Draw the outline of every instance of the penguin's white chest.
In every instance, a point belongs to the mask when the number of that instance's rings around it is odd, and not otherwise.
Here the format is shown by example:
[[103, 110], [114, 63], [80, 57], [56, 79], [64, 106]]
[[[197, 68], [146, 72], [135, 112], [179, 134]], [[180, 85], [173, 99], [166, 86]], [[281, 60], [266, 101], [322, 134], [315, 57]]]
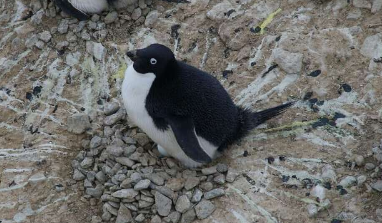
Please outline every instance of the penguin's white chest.
[[[194, 161], [185, 154], [178, 144], [171, 128], [165, 131], [159, 130], [155, 125], [152, 118], [148, 113], [145, 106], [146, 104], [146, 98], [155, 79], [155, 75], [151, 73], [141, 74], [135, 71], [132, 65], [127, 68], [122, 86], [122, 94], [123, 100], [129, 119], [135, 123], [139, 127], [156, 143], [164, 148], [169, 155], [181, 161], [185, 166], [192, 167], [196, 167], [202, 165], [199, 163]], [[217, 148], [201, 137], [197, 137], [201, 146], [210, 157], [214, 157]]]
[[103, 11], [104, 10], [108, 9], [108, 4], [107, 0], [69, 0], [70, 3], [77, 9], [83, 12], [88, 13], [99, 13]]

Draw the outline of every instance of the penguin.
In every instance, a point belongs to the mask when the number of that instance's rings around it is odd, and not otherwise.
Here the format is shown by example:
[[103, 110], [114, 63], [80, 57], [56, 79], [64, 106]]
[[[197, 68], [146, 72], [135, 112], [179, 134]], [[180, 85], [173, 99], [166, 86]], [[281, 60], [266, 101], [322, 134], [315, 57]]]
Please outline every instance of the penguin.
[[159, 44], [153, 44], [145, 48], [126, 52], [126, 54], [134, 62], [126, 69], [121, 91], [124, 106], [130, 120], [143, 130], [158, 146], [159, 152], [165, 156], [172, 156], [178, 160], [185, 166], [191, 168], [199, 167], [210, 162], [220, 154], [227, 147], [247, 134], [255, 127], [280, 114], [294, 104], [291, 102], [258, 112], [254, 112], [248, 109], [235, 105], [228, 93], [216, 78], [205, 72], [176, 59], [172, 51], [166, 46]]
[[[132, 3], [128, 0], [54, 0], [54, 3], [63, 11], [69, 15], [74, 17], [81, 21], [90, 19], [90, 14], [97, 14], [108, 9], [112, 5], [117, 9], [125, 8]], [[184, 0], [162, 0], [164, 1], [180, 3], [185, 3], [189, 1]]]

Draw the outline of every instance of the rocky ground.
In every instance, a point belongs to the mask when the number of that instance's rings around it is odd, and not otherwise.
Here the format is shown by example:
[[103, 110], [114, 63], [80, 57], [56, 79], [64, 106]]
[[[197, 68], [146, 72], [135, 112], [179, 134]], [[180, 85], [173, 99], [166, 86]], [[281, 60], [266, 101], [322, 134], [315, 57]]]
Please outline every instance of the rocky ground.
[[[216, 223], [287, 222], [346, 222], [369, 223], [382, 222], [382, 31], [382, 0], [304, 0], [267, 0], [192, 0], [188, 3], [172, 3], [156, 0], [131, 1], [131, 5], [125, 9], [92, 16], [90, 21], [78, 21], [63, 14], [48, 0], [0, 0], [0, 222], [93, 222], [206, 222]], [[123, 50], [143, 47], [156, 41], [171, 47], [178, 58], [213, 74], [226, 88], [238, 104], [260, 110], [291, 100], [300, 101], [283, 115], [259, 127], [239, 143], [232, 146], [217, 161], [202, 169], [187, 170], [170, 158], [160, 158], [152, 142], [129, 121], [120, 103], [120, 88], [123, 71], [131, 61], [123, 55]]]

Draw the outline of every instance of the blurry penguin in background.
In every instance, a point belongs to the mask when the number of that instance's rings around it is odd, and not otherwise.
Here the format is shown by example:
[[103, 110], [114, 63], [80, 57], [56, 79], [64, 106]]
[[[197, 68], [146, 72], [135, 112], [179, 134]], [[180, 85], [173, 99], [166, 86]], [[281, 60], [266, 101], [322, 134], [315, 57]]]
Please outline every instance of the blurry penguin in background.
[[[134, 1], [128, 0], [54, 0], [54, 3], [63, 11], [71, 16], [75, 17], [79, 20], [86, 20], [90, 18], [90, 14], [97, 14], [103, 12], [101, 11], [107, 10], [111, 4], [114, 8], [119, 9], [125, 8], [133, 3], [134, 5]], [[186, 3], [186, 0], [165, 0], [163, 1], [182, 3]]]

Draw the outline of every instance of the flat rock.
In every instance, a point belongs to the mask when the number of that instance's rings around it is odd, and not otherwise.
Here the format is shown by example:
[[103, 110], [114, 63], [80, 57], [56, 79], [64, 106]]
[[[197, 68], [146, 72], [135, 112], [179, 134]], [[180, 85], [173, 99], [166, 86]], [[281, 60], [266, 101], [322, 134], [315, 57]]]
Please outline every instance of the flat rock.
[[112, 196], [118, 198], [123, 199], [127, 198], [128, 199], [132, 199], [136, 197], [137, 196], [139, 192], [136, 191], [132, 189], [124, 189], [117, 191], [112, 194]]
[[203, 175], [209, 175], [214, 174], [218, 171], [217, 170], [216, 166], [212, 166], [212, 167], [202, 169], [201, 171]]
[[376, 183], [371, 184], [371, 187], [376, 190], [380, 192], [382, 192], [382, 180], [379, 180], [375, 182]]
[[375, 13], [379, 11], [382, 7], [382, 0], [373, 0], [371, 11], [373, 13]]
[[318, 213], [318, 209], [316, 205], [314, 204], [308, 204], [307, 207], [307, 209], [309, 217], [315, 217]]
[[195, 206], [196, 217], [197, 215], [198, 219], [204, 219], [210, 216], [215, 210], [216, 209], [214, 204], [211, 202], [207, 200], [204, 200]]
[[322, 171], [321, 176], [324, 181], [335, 182], [336, 182], [337, 177], [333, 167], [330, 165], [328, 164], [324, 166], [321, 171]]
[[104, 109], [104, 114], [107, 116], [114, 114], [120, 109], [120, 107], [119, 103], [115, 102], [112, 102], [105, 104]]
[[109, 13], [108, 13], [104, 19], [104, 21], [106, 24], [110, 24], [114, 22], [118, 19], [118, 12], [114, 11], [113, 11]]
[[[115, 161], [121, 164], [121, 165], [126, 166], [131, 168], [135, 163], [135, 162], [130, 159], [126, 157], [118, 157], [114, 160], [117, 160]], [[123, 153], [123, 149], [121, 147], [122, 152], [121, 154]]]
[[192, 197], [191, 201], [195, 203], [200, 201], [203, 195], [203, 192], [201, 190], [197, 189], [196, 188]]
[[75, 114], [69, 117], [68, 117], [67, 121], [68, 131], [77, 134], [81, 134], [91, 127], [89, 116], [87, 114], [77, 113], [79, 114]]
[[95, 42], [91, 41], [87, 41], [86, 44], [86, 51], [93, 56], [98, 60], [102, 60], [106, 54], [107, 51], [105, 47], [100, 43]]
[[185, 186], [184, 186], [186, 190], [190, 190], [198, 185], [199, 185], [200, 181], [201, 180], [197, 177], [188, 177], [185, 183]]
[[229, 169], [227, 165], [226, 164], [222, 164], [220, 163], [216, 165], [216, 168], [219, 173], [226, 173], [228, 170]]
[[115, 223], [128, 223], [133, 222], [133, 218], [132, 217], [131, 212], [126, 206], [122, 204], [119, 209], [118, 212], [117, 218]]
[[224, 189], [220, 188], [215, 188], [217, 189], [214, 189], [205, 193], [204, 196], [206, 200], [207, 198], [207, 200], [222, 196], [225, 194], [225, 193]]
[[178, 223], [181, 217], [181, 213], [177, 212], [178, 211], [174, 211], [172, 212], [165, 218], [164, 219], [165, 222], [176, 223]]
[[362, 8], [371, 9], [372, 6], [370, 1], [368, 0], [353, 0], [353, 5], [358, 8]]
[[90, 149], [94, 149], [102, 145], [102, 138], [98, 136], [94, 136], [90, 141]]
[[174, 191], [178, 191], [182, 189], [184, 187], [185, 183], [185, 179], [181, 178], [171, 178], [166, 182], [166, 186], [172, 190]]
[[144, 180], [142, 180], [137, 183], [134, 187], [134, 190], [138, 191], [143, 190], [148, 188], [151, 182], [150, 180], [146, 179]]
[[145, 216], [143, 214], [139, 214], [135, 219], [136, 222], [143, 222], [145, 220]]
[[344, 178], [340, 181], [339, 185], [340, 185], [345, 188], [346, 188], [356, 185], [357, 181], [355, 177], [351, 176], [348, 176]]
[[87, 188], [86, 190], [86, 194], [87, 194], [96, 198], [100, 198], [101, 197], [103, 193], [103, 189], [104, 189], [102, 185], [98, 184], [100, 185], [98, 185], [94, 188]]
[[154, 11], [150, 11], [146, 17], [144, 25], [148, 27], [153, 27], [158, 20], [159, 16], [160, 16], [160, 12], [156, 11], [158, 10], [152, 10]]
[[106, 147], [106, 151], [107, 153], [116, 157], [117, 157], [121, 156], [123, 152], [123, 148], [119, 146], [115, 145], [111, 145]]
[[218, 184], [221, 185], [223, 185], [225, 182], [225, 176], [222, 174], [217, 175], [216, 177], [214, 177], [213, 181]]
[[81, 167], [86, 169], [92, 167], [94, 162], [94, 159], [90, 157], [85, 157], [85, 159], [80, 163]]
[[51, 33], [48, 31], [44, 31], [38, 34], [40, 35], [38, 36], [40, 40], [44, 41], [46, 43], [50, 41], [52, 37]]
[[191, 203], [189, 199], [186, 195], [181, 195], [183, 196], [180, 196], [177, 200], [175, 207], [176, 210], [181, 213], [185, 213], [191, 206]]
[[196, 216], [195, 210], [192, 208], [182, 215], [181, 220], [180, 222], [183, 223], [191, 223], [195, 220]]
[[229, 1], [225, 0], [213, 6], [212, 9], [207, 12], [207, 14], [206, 14], [209, 19], [217, 21], [221, 21], [224, 19], [229, 17], [229, 15], [227, 14], [230, 10], [234, 10], [233, 6], [232, 5]]
[[162, 223], [162, 222], [161, 218], [157, 215], [156, 214], [153, 218], [152, 216], [150, 223]]
[[159, 186], [165, 185], [164, 184], [164, 179], [157, 174], [153, 173], [149, 174], [145, 174], [144, 177], [144, 178], [148, 179], [153, 183]]
[[84, 180], [86, 178], [84, 174], [77, 169], [75, 169], [73, 175], [73, 179], [77, 181]]
[[277, 64], [286, 72], [289, 74], [296, 74], [300, 73], [302, 68], [303, 54], [299, 53], [293, 53], [280, 48], [273, 49], [272, 56]]
[[199, 187], [204, 191], [209, 191], [213, 189], [213, 184], [210, 182], [205, 182], [201, 183]]
[[157, 209], [159, 215], [162, 216], [168, 216], [171, 210], [172, 204], [172, 200], [162, 194], [158, 192], [156, 192], [155, 195], [155, 202]]
[[60, 34], [64, 34], [68, 32], [69, 24], [69, 20], [65, 19], [62, 19], [57, 28], [57, 30]]
[[373, 58], [377, 58], [381, 57], [380, 52], [382, 52], [382, 45], [381, 34], [374, 34], [376, 35], [369, 36], [365, 39], [362, 45], [360, 52], [363, 56], [373, 59]]

